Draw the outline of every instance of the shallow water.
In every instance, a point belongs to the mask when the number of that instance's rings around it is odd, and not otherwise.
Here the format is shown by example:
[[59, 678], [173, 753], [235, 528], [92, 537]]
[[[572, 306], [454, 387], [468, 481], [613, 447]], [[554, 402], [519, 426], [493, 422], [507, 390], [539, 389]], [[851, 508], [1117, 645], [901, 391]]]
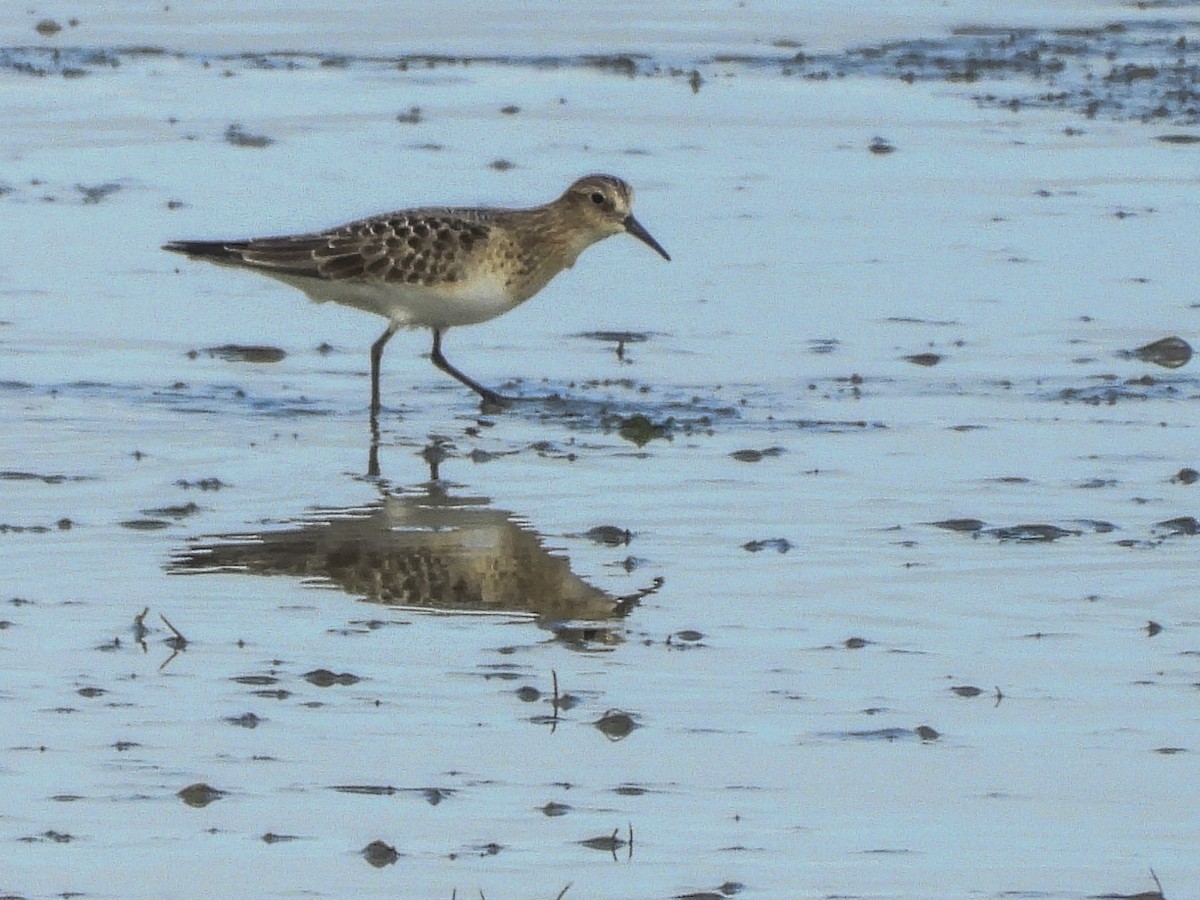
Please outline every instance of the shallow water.
[[[1126, 352], [1172, 334], [1194, 341], [1195, 149], [1156, 138], [1189, 129], [1051, 109], [999, 109], [972, 101], [990, 85], [896, 80], [873, 72], [821, 81], [713, 56], [688, 37], [645, 41], [665, 70], [644, 76], [566, 58], [586, 51], [584, 37], [494, 52], [562, 56], [401, 66], [348, 39], [286, 63], [221, 54], [306, 47], [245, 21], [200, 34], [181, 26], [124, 40], [86, 21], [45, 42], [29, 29], [6, 43], [105, 46], [118, 64], [93, 60], [78, 78], [0, 68], [7, 145], [0, 180], [10, 250], [0, 265], [0, 564], [7, 577], [0, 595], [0, 839], [8, 843], [0, 895], [464, 897], [650, 898], [681, 896], [1073, 897], [1153, 891], [1152, 867], [1169, 897], [1195, 883], [1198, 619], [1193, 608], [1197, 382], [1192, 364], [1166, 369]], [[479, 380], [531, 399], [492, 415], [425, 361], [426, 334], [397, 335], [385, 357], [380, 479], [368, 478], [367, 348], [383, 324], [353, 311], [313, 306], [282, 286], [162, 254], [165, 239], [299, 230], [411, 203], [540, 203], [588, 170], [616, 171], [638, 187], [638, 217], [674, 256], [669, 265], [632, 240], [605, 241], [531, 303], [494, 322], [449, 334], [446, 355]], [[1052, 4], [1015, 25], [1097, 24]], [[145, 38], [179, 53], [114, 52]], [[944, 40], [954, 10], [923, 13]], [[753, 27], [711, 44], [754, 46]], [[277, 348], [277, 353], [205, 352], [230, 345]], [[1004, 90], [1043, 89], [1009, 72]], [[226, 139], [232, 124], [268, 145]], [[446, 49], [475, 53], [469, 31]], [[762, 39], [796, 33], [775, 20]]]

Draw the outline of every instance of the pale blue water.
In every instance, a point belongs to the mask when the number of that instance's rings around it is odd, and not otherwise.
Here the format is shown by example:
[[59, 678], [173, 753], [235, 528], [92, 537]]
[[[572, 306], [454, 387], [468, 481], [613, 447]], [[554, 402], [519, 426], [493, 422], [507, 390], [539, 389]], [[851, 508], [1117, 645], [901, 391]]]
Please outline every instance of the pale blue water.
[[[158, 43], [184, 54], [128, 54], [77, 79], [0, 69], [7, 151], [0, 167], [7, 253], [0, 262], [0, 622], [0, 841], [7, 843], [0, 893], [113, 897], [256, 896], [556, 897], [662, 898], [704, 891], [751, 897], [1072, 897], [1152, 891], [1151, 867], [1173, 898], [1194, 885], [1197, 640], [1195, 539], [1158, 524], [1195, 514], [1195, 487], [1171, 478], [1197, 462], [1193, 364], [1171, 372], [1117, 354], [1171, 333], [1194, 342], [1195, 150], [1154, 138], [1189, 127], [976, 106], [968, 97], [986, 86], [789, 78], [742, 62], [708, 62], [698, 94], [683, 75], [635, 78], [590, 66], [336, 64], [302, 56], [292, 69], [193, 54], [281, 48], [402, 53], [403, 37], [366, 35], [350, 14], [322, 33], [311, 10], [263, 19], [241, 9], [208, 27], [181, 4], [168, 23], [110, 12], [44, 41], [26, 24], [4, 31], [4, 45]], [[358, 312], [313, 306], [282, 286], [180, 260], [156, 249], [165, 239], [306, 229], [409, 203], [541, 203], [587, 170], [616, 171], [638, 187], [637, 216], [674, 256], [669, 266], [633, 240], [608, 240], [521, 310], [447, 338], [446, 355], [484, 383], [572, 400], [480, 419], [471, 397], [426, 362], [427, 335], [397, 335], [385, 357], [382, 474], [407, 499], [426, 497], [423, 449], [437, 438], [449, 454], [439, 471], [468, 517], [394, 523], [436, 561], [539, 538], [584, 581], [615, 599], [664, 582], [625, 618], [564, 636], [524, 614], [445, 615], [373, 605], [318, 578], [350, 552], [304, 557], [310, 576], [169, 573], [180, 551], [218, 535], [285, 531], [316, 507], [337, 519], [380, 498], [366, 471], [367, 348], [383, 324]], [[498, 54], [645, 46], [668, 60], [770, 50], [781, 35], [830, 48], [982, 19], [985, 9], [915, 5], [903, 33], [888, 32], [881, 7], [703, 10], [667, 4], [619, 11], [626, 39], [592, 20], [505, 31]], [[491, 11], [461, 24], [416, 17], [411, 49], [475, 50]], [[1033, 25], [1138, 14], [1126, 8], [1047, 4], [1021, 13]], [[277, 364], [232, 363], [191, 351], [226, 343], [274, 345], [288, 352]], [[1002, 541], [989, 528], [1051, 524], [1071, 533], [1051, 543]], [[637, 448], [615, 426], [638, 412], [673, 434]], [[621, 360], [592, 330], [651, 331]], [[616, 708], [641, 726], [614, 742], [592, 724]], [[267, 148], [233, 147], [222, 136], [232, 122], [275, 139]], [[200, 810], [175, 794], [199, 781], [228, 793]], [[377, 870], [358, 853], [375, 839], [396, 846], [400, 859]], [[633, 844], [611, 853], [579, 842], [633, 829]], [[596, 525], [629, 529], [630, 543], [610, 546], [585, 537]], [[320, 667], [362, 680], [321, 688], [303, 677]], [[1070, 399], [1104, 385], [1120, 389], [1112, 405]], [[983, 520], [976, 535], [930, 525], [953, 517]], [[553, 716], [552, 675], [578, 702]], [[174, 659], [162, 614], [191, 642]], [[932, 369], [903, 360], [924, 351], [944, 356]], [[265, 720], [252, 730], [225, 721], [250, 711]], [[119, 185], [96, 204], [79, 188]], [[131, 628], [147, 607], [145, 649]], [[746, 463], [732, 452], [783, 449]], [[897, 152], [867, 152], [877, 134]], [[419, 105], [421, 123], [395, 120]]]

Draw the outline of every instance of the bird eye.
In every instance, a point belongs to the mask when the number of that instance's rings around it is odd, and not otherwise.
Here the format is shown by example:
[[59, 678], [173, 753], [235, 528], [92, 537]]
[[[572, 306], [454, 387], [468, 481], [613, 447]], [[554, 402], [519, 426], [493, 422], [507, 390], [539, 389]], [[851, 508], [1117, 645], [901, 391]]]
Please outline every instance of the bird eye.
[[604, 195], [599, 192], [594, 192], [589, 196], [593, 203], [599, 205], [604, 203], [605, 199]]

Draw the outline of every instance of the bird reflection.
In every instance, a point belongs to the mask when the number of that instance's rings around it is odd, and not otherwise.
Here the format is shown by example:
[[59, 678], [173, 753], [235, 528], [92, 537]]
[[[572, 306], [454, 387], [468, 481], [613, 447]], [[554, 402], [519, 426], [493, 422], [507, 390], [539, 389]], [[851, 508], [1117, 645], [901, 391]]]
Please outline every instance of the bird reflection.
[[418, 490], [386, 494], [378, 501], [362, 507], [317, 510], [286, 527], [253, 533], [211, 536], [198, 539], [174, 554], [167, 570], [179, 574], [231, 572], [300, 577], [335, 587], [374, 603], [432, 610], [529, 614], [565, 642], [578, 646], [620, 642], [620, 635], [611, 623], [622, 620], [641, 598], [658, 589], [662, 579], [631, 595], [617, 597], [589, 584], [571, 571], [567, 557], [547, 550], [536, 532], [518, 522], [510, 512], [490, 507], [487, 498], [451, 495], [445, 482], [431, 481]]

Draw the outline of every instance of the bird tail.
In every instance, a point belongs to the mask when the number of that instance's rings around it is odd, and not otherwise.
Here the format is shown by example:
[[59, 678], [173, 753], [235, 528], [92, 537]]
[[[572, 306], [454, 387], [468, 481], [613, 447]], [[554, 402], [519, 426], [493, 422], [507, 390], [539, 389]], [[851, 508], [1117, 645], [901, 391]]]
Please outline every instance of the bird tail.
[[194, 258], [203, 258], [215, 260], [234, 259], [241, 260], [241, 251], [245, 246], [245, 242], [231, 241], [200, 241], [172, 241], [163, 245], [162, 249], [187, 255]]

